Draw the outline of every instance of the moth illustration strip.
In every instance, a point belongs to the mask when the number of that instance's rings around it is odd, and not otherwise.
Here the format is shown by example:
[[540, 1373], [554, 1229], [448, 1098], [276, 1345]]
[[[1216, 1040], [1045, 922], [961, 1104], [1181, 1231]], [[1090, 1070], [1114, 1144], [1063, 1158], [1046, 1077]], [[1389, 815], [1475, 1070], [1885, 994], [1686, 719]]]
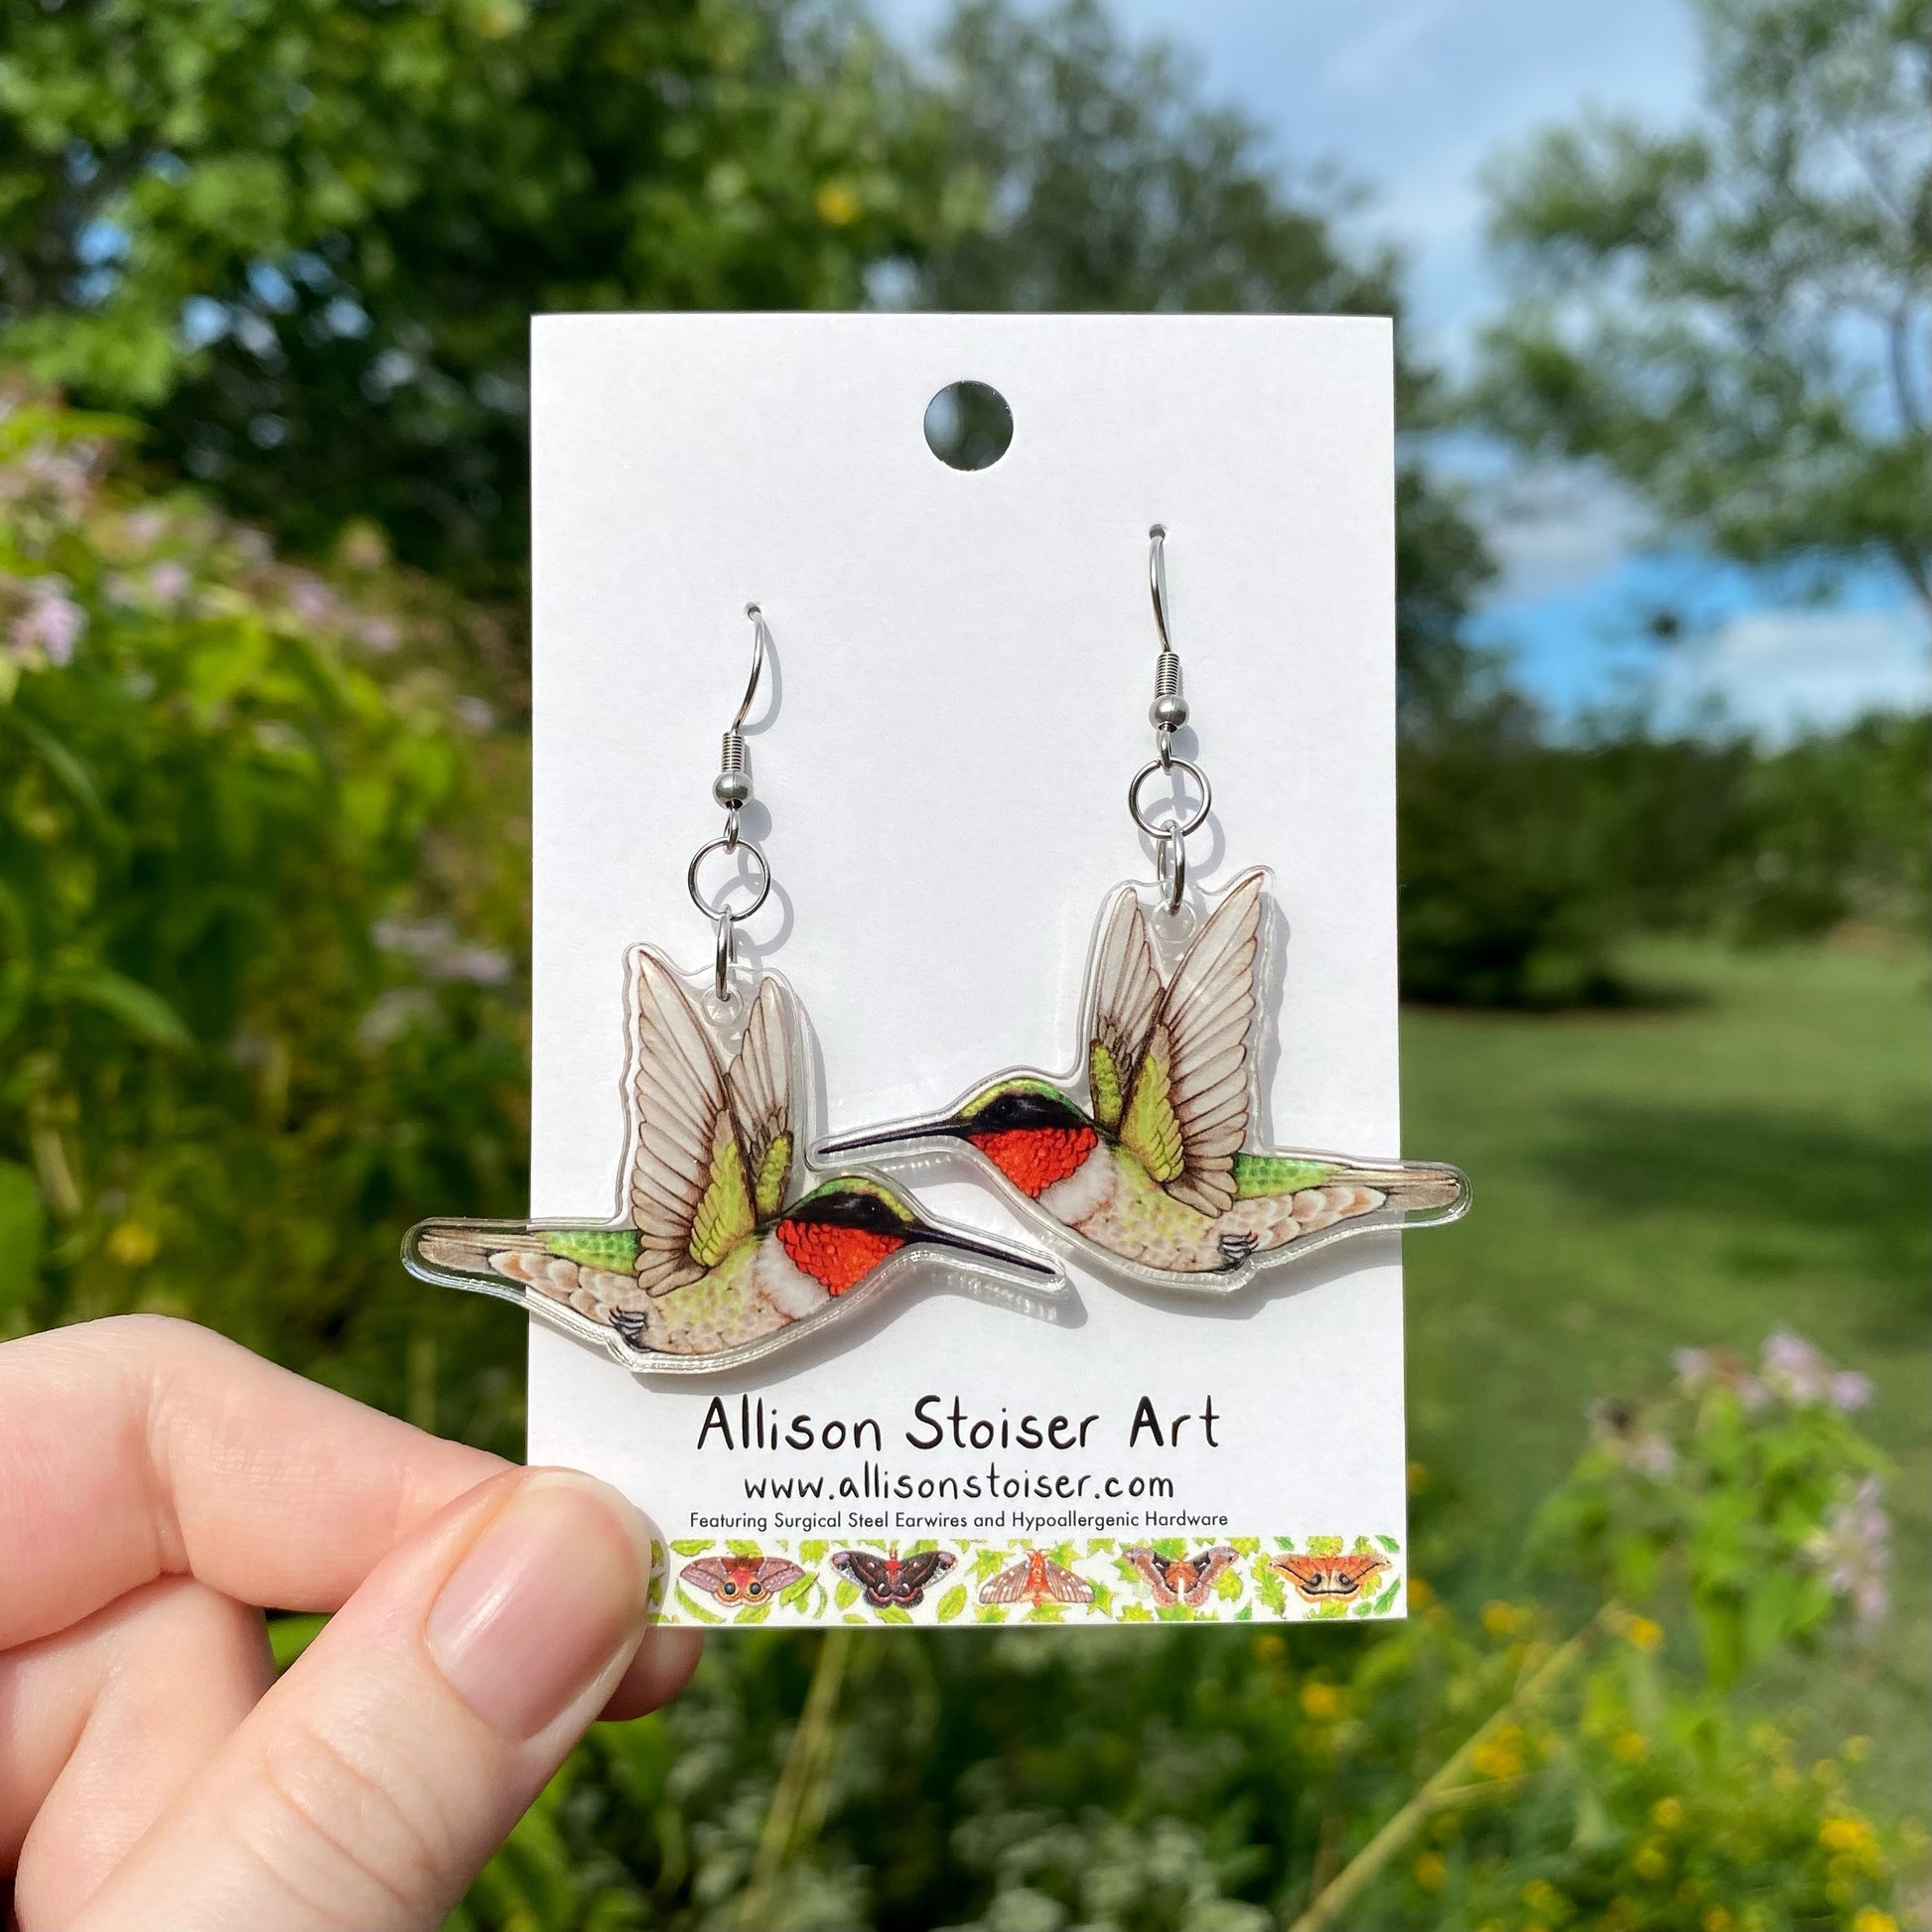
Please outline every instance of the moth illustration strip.
[[658, 1613], [669, 1620], [696, 1623], [925, 1623], [937, 1625], [1176, 1621], [1313, 1621], [1401, 1615], [1405, 1583], [1400, 1541], [1389, 1536], [1229, 1537], [1217, 1543], [1170, 1538], [1138, 1541], [1101, 1537], [1050, 1544], [1006, 1538], [884, 1539], [816, 1537], [673, 1541], [665, 1555], [670, 1573]]

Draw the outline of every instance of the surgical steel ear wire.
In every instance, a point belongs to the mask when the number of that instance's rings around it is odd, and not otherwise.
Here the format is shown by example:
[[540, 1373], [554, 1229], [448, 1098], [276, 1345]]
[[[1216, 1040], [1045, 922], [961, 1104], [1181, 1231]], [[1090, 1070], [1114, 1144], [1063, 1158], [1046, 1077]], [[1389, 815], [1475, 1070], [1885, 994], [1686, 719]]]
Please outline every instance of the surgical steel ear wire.
[[[714, 991], [719, 1001], [729, 1003], [735, 997], [736, 923], [759, 912], [772, 885], [770, 866], [759, 845], [741, 833], [741, 813], [753, 796], [753, 783], [743, 727], [759, 688], [771, 635], [758, 604], [750, 603], [745, 611], [755, 629], [752, 667], [744, 695], [722, 739], [720, 769], [712, 784], [713, 797], [725, 812], [724, 832], [698, 849], [687, 871], [687, 890], [696, 908], [714, 923]], [[706, 859], [719, 852], [733, 855], [748, 852], [756, 863], [757, 892], [749, 904], [735, 909], [707, 898], [700, 886], [699, 872]]]
[[[1150, 528], [1149, 589], [1161, 646], [1156, 665], [1155, 694], [1147, 715], [1156, 735], [1157, 756], [1137, 772], [1126, 794], [1133, 823], [1156, 844], [1157, 875], [1169, 913], [1177, 911], [1185, 892], [1186, 876], [1185, 839], [1204, 823], [1212, 806], [1211, 785], [1197, 764], [1173, 755], [1173, 736], [1186, 722], [1190, 712], [1182, 690], [1181, 661], [1173, 646], [1165, 559], [1166, 526], [1157, 522]], [[1190, 776], [1199, 792], [1198, 804], [1183, 819], [1177, 810], [1161, 824], [1151, 823], [1140, 803], [1142, 788], [1157, 773], [1172, 773], [1175, 768]]]

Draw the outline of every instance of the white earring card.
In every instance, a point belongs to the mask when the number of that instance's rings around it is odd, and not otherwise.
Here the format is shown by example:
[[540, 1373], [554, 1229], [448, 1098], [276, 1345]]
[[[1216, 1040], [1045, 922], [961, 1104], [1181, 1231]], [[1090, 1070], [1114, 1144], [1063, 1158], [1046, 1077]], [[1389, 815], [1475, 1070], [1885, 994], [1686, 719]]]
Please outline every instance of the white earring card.
[[[773, 891], [738, 936], [748, 987], [778, 977], [810, 1025], [796, 1056], [813, 1145], [899, 1121], [957, 1119], [1010, 1068], [1060, 1070], [1102, 1156], [1132, 1137], [1088, 1054], [1095, 922], [1134, 880], [1156, 969], [1172, 983], [1188, 934], [1265, 888], [1252, 941], [1257, 1022], [1244, 1071], [1255, 1146], [1399, 1154], [1394, 843], [1394, 479], [1391, 325], [1378, 319], [805, 315], [546, 316], [534, 324], [534, 948], [532, 1214], [608, 1221], [632, 1157], [638, 946], [708, 984], [715, 932], [686, 896], [686, 865], [722, 824], [710, 787], [751, 661], [750, 602], [769, 622], [773, 659], [747, 724], [756, 799], [744, 822], [770, 862]], [[1107, 1265], [1028, 1194], [965, 1130], [860, 1165], [938, 1223], [1055, 1265], [1063, 1290], [909, 1256], [856, 1306], [787, 1345], [712, 1373], [657, 1373], [538, 1320], [529, 1329], [529, 1459], [591, 1470], [632, 1496], [664, 1540], [660, 1615], [673, 1622], [1003, 1623], [1400, 1616], [1407, 1580], [1400, 1235], [1385, 1223], [1258, 1270], [1238, 1239], [1221, 1294]], [[1128, 818], [1127, 782], [1154, 754], [1149, 529], [1164, 524], [1173, 630], [1191, 716], [1174, 748], [1212, 779], [1213, 812], [1188, 845], [1190, 904], [1165, 939], [1151, 844]], [[934, 393], [963, 378], [992, 385], [1012, 409], [1012, 446], [988, 469], [961, 473], [934, 458], [921, 427]]]

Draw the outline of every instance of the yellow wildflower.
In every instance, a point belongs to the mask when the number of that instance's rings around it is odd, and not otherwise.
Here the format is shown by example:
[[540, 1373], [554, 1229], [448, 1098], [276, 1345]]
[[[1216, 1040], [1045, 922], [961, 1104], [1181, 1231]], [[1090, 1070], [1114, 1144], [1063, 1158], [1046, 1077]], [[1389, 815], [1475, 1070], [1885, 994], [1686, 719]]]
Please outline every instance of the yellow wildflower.
[[1312, 1722], [1329, 1722], [1340, 1715], [1344, 1703], [1343, 1692], [1335, 1685], [1311, 1680], [1302, 1689], [1300, 1700], [1304, 1714]]
[[1523, 1733], [1519, 1727], [1509, 1725], [1478, 1745], [1471, 1755], [1471, 1766], [1479, 1776], [1497, 1779], [1513, 1778], [1521, 1774], [1523, 1767]]
[[1709, 1908], [1703, 1916], [1701, 1923], [1703, 1932], [1727, 1932], [1733, 1923], [1732, 1916], [1725, 1906], [1718, 1904]]
[[138, 1222], [130, 1220], [120, 1223], [108, 1237], [107, 1248], [112, 1259], [126, 1268], [140, 1268], [152, 1260], [158, 1251], [159, 1241], [153, 1230]]
[[1655, 1652], [1662, 1643], [1664, 1632], [1661, 1625], [1649, 1618], [1641, 1615], [1632, 1615], [1624, 1626], [1622, 1634], [1632, 1646], [1647, 1654]]
[[1632, 1729], [1626, 1729], [1619, 1732], [1611, 1741], [1612, 1752], [1620, 1759], [1629, 1764], [1639, 1761], [1647, 1754], [1647, 1739], [1639, 1732]]
[[1656, 1882], [1665, 1876], [1669, 1868], [1669, 1860], [1663, 1848], [1654, 1843], [1649, 1843], [1639, 1849], [1632, 1861], [1633, 1867], [1640, 1876], [1649, 1881]]
[[1569, 1910], [1569, 1902], [1547, 1879], [1537, 1878], [1526, 1883], [1520, 1894], [1524, 1903], [1540, 1916], [1555, 1918], [1563, 1916]]
[[1418, 1884], [1425, 1890], [1432, 1893], [1440, 1891], [1446, 1880], [1446, 1863], [1439, 1853], [1432, 1850], [1424, 1852], [1415, 1862], [1414, 1875]]
[[1819, 1843], [1825, 1850], [1867, 1858], [1876, 1848], [1875, 1835], [1867, 1821], [1854, 1812], [1828, 1817], [1819, 1831]]
[[1898, 1932], [1897, 1921], [1888, 1913], [1869, 1904], [1859, 1909], [1852, 1922], [1852, 1932]]
[[820, 186], [816, 198], [816, 207], [820, 218], [828, 225], [837, 227], [850, 224], [863, 211], [859, 198], [849, 186], [837, 181], [827, 181]]
[[1675, 1830], [1683, 1821], [1684, 1809], [1681, 1799], [1673, 1794], [1657, 1801], [1651, 1811], [1653, 1822], [1666, 1831]]

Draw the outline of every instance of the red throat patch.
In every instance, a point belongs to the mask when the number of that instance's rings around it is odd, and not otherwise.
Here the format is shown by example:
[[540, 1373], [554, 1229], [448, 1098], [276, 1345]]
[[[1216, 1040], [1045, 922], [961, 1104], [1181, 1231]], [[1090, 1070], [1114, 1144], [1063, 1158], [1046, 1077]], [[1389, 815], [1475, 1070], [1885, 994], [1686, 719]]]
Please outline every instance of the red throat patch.
[[1076, 1172], [1098, 1144], [1098, 1135], [1089, 1127], [1033, 1127], [983, 1134], [969, 1134], [970, 1142], [990, 1159], [1005, 1176], [1030, 1197], [1036, 1198], [1048, 1186]]
[[905, 1244], [903, 1238], [821, 1222], [783, 1218], [774, 1230], [793, 1265], [819, 1282], [834, 1298], [845, 1293]]

